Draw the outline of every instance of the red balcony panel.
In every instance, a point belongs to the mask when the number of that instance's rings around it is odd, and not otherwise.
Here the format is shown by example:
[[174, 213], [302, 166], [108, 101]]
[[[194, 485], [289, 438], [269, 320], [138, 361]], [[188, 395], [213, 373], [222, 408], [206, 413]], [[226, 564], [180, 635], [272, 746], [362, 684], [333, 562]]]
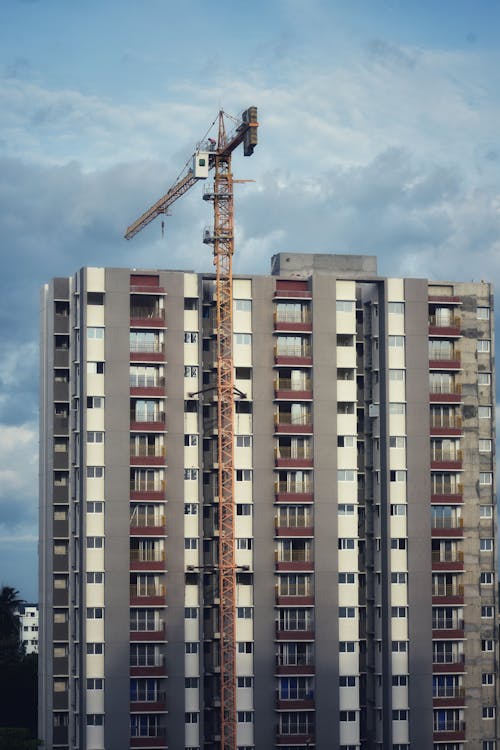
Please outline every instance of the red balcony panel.
[[142, 526], [140, 527], [130, 527], [130, 536], [135, 536], [139, 537], [146, 536], [158, 536], [162, 537], [166, 535], [166, 526], [156, 527]]
[[282, 492], [275, 495], [276, 502], [284, 502], [288, 503], [292, 502], [303, 503], [313, 503], [313, 493], [288, 493]]
[[442, 504], [454, 504], [463, 502], [463, 493], [457, 493], [453, 494], [451, 493], [449, 494], [431, 494], [431, 503]]
[[130, 328], [166, 328], [166, 323], [164, 317], [140, 318], [134, 318], [130, 317]]
[[130, 738], [130, 748], [168, 748], [165, 735], [162, 737], [136, 737]]
[[309, 299], [311, 298], [311, 291], [307, 286], [308, 281], [301, 281], [285, 280], [279, 279], [276, 284], [276, 289], [274, 292], [274, 297], [291, 298], [299, 298], [301, 297]]
[[153, 491], [155, 490], [130, 490], [130, 500], [144, 500], [159, 501], [161, 502], [165, 500], [165, 490]]
[[276, 640], [281, 641], [310, 641], [314, 640], [314, 631], [284, 631], [276, 630]]
[[432, 632], [432, 638], [437, 640], [446, 639], [450, 639], [459, 640], [465, 638], [465, 632], [463, 628], [461, 629], [434, 629]]
[[463, 537], [464, 532], [462, 526], [454, 528], [431, 528], [431, 536], [441, 538], [452, 538]]
[[299, 735], [296, 734], [292, 735], [277, 735], [276, 740], [276, 745], [291, 745], [295, 744], [300, 745], [305, 745], [309, 744], [314, 743], [314, 735], [309, 734], [307, 735]]
[[461, 330], [459, 325], [440, 326], [429, 324], [429, 336], [442, 337], [461, 337]]
[[459, 673], [465, 673], [465, 662], [455, 662], [453, 663], [447, 663], [443, 664], [439, 663], [434, 663], [432, 666], [432, 670], [434, 674]]
[[130, 456], [130, 465], [134, 466], [138, 465], [143, 466], [161, 466], [165, 465], [165, 456]]
[[461, 370], [461, 362], [459, 358], [454, 358], [447, 360], [429, 360], [429, 369], [442, 370]]
[[450, 427], [438, 426], [430, 425], [430, 436], [462, 436], [462, 430], [461, 426]]
[[315, 704], [313, 699], [291, 700], [280, 700], [279, 697], [276, 701], [276, 708], [279, 710], [305, 710], [314, 709]]
[[131, 631], [129, 638], [130, 642], [166, 642], [167, 639], [165, 629], [158, 631]]
[[314, 536], [314, 532], [313, 527], [276, 527], [276, 537], [310, 537]]
[[131, 666], [129, 670], [130, 676], [135, 677], [142, 677], [165, 676], [165, 666]]
[[134, 397], [163, 397], [165, 394], [165, 390], [164, 386], [147, 386], [142, 387], [130, 387], [130, 395]]
[[462, 304], [461, 297], [454, 295], [455, 296], [437, 295], [429, 295], [428, 298], [429, 303], [440, 303], [456, 305], [458, 304], [460, 305]]
[[279, 606], [304, 606], [308, 605], [313, 606], [314, 604], [314, 596], [311, 595], [307, 596], [279, 596], [279, 594], [276, 598], [276, 604]]
[[[432, 571], [464, 571], [464, 565], [463, 561], [440, 561], [434, 562], [433, 560], [432, 565]], [[440, 536], [437, 533], [436, 536]]]
[[275, 674], [279, 676], [280, 675], [315, 675], [315, 665], [277, 665], [275, 668]]
[[277, 468], [312, 468], [314, 464], [312, 458], [283, 458], [277, 457], [275, 460], [275, 464]]
[[275, 433], [284, 434], [312, 434], [313, 430], [312, 424], [301, 424], [303, 425], [281, 423], [283, 424], [275, 424]]
[[136, 421], [130, 420], [130, 430], [135, 432], [137, 431], [142, 432], [146, 431], [149, 432], [162, 431], [162, 432], [166, 430], [165, 420], [159, 420], [151, 422], [140, 421]]
[[295, 322], [275, 321], [274, 325], [274, 329], [279, 332], [283, 331], [296, 332], [312, 332], [312, 322]]
[[130, 596], [130, 606], [165, 606], [165, 596]]
[[295, 356], [279, 355], [275, 355], [275, 364], [283, 366], [312, 366], [313, 363], [312, 356]]
[[439, 605], [445, 605], [464, 604], [464, 594], [458, 594], [454, 595], [432, 595], [432, 604], [436, 606]]
[[160, 571], [164, 572], [166, 569], [166, 564], [165, 560], [157, 561], [148, 561], [130, 560], [130, 571]]
[[165, 352], [130, 352], [130, 362], [165, 362]]
[[431, 470], [462, 470], [462, 459], [459, 460], [448, 460], [444, 461], [440, 460], [431, 460]]
[[136, 702], [130, 702], [130, 712], [162, 712], [166, 711], [166, 705], [165, 701], [140, 701]]
[[312, 390], [293, 390], [283, 389], [277, 388], [279, 389], [275, 389], [275, 400], [288, 400], [292, 401], [313, 400], [313, 394]]
[[448, 708], [461, 707], [465, 706], [465, 697], [463, 696], [461, 697], [449, 697], [433, 698], [433, 708]]
[[429, 399], [431, 403], [461, 403], [462, 399], [461, 394], [453, 393], [430, 393]]
[[300, 571], [312, 571], [314, 568], [314, 561], [287, 561], [285, 562], [276, 562], [276, 570], [284, 572], [285, 571], [291, 572]]
[[433, 741], [436, 742], [441, 741], [448, 742], [461, 741], [465, 740], [465, 729], [462, 731], [449, 731], [433, 732]]

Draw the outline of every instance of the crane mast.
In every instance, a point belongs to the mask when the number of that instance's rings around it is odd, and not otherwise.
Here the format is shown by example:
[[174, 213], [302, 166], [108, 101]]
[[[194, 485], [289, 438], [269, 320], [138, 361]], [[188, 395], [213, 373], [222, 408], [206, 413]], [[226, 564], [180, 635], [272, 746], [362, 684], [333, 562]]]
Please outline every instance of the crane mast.
[[[251, 107], [244, 111], [233, 135], [227, 138], [223, 111], [218, 112], [218, 145], [206, 154], [209, 169], [214, 169], [214, 190], [204, 196], [213, 201], [214, 221], [213, 235], [206, 235], [203, 242], [213, 245], [213, 260], [216, 271], [216, 332], [217, 354], [217, 440], [219, 519], [219, 546], [218, 553], [220, 644], [220, 750], [237, 750], [236, 661], [236, 571], [234, 525], [235, 514], [234, 493], [234, 422], [235, 400], [233, 354], [233, 285], [232, 262], [234, 251], [234, 227], [233, 178], [231, 166], [232, 152], [240, 143], [244, 143], [244, 156], [251, 155], [257, 142], [257, 107]], [[128, 228], [125, 237], [129, 240], [158, 215], [166, 212], [169, 206], [195, 184], [205, 172], [198, 172], [196, 167], [202, 152], [194, 155], [194, 166], [158, 201]]]

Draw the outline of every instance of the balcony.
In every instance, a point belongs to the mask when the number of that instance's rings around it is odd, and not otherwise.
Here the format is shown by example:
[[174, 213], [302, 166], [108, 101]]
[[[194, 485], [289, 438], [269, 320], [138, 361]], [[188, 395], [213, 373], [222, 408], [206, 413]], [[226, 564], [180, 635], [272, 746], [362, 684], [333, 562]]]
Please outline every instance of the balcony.
[[440, 357], [433, 353], [430, 354], [429, 359], [429, 370], [461, 370], [461, 360], [459, 352], [456, 351], [447, 356], [441, 355]]
[[166, 421], [165, 412], [161, 411], [158, 411], [154, 413], [138, 414], [134, 411], [130, 411], [130, 431], [165, 431], [165, 425]]
[[130, 313], [130, 328], [166, 328], [165, 317], [165, 313], [164, 309], [160, 309], [154, 298], [152, 304], [146, 304], [143, 306], [131, 306]]
[[459, 338], [461, 334], [461, 320], [460, 316], [444, 315], [440, 316], [440, 315], [431, 314], [429, 317], [429, 337]]
[[302, 527], [296, 526], [278, 526], [276, 520], [275, 525], [275, 535], [278, 537], [309, 537], [309, 538], [314, 536], [314, 530], [312, 526], [306, 526]]
[[158, 630], [136, 630], [130, 631], [129, 638], [131, 642], [164, 642], [167, 640], [166, 635], [165, 623], [161, 623], [161, 624]]
[[274, 361], [276, 365], [294, 367], [301, 366], [312, 367], [312, 348], [308, 345], [304, 345], [300, 347], [292, 347], [284, 348], [274, 347]]
[[143, 737], [130, 737], [130, 748], [139, 748], [143, 749], [150, 748], [169, 748], [166, 739], [166, 733], [161, 735]]
[[277, 710], [287, 710], [291, 711], [308, 710], [314, 709], [315, 705], [314, 698], [286, 699], [281, 699], [277, 696], [275, 700], [275, 705]]
[[314, 734], [311, 733], [303, 735], [297, 734], [290, 735], [278, 734], [276, 737], [276, 745], [297, 745], [300, 747], [305, 747], [309, 746], [313, 748], [315, 747], [315, 743]]
[[275, 633], [276, 640], [281, 641], [313, 641], [315, 637], [315, 634], [313, 630], [282, 630], [276, 629], [276, 635]]
[[291, 412], [280, 411], [274, 416], [275, 433], [280, 434], [309, 434], [313, 433], [312, 416], [309, 412], [294, 417]]
[[165, 397], [165, 378], [159, 378], [155, 381], [144, 385], [130, 385], [130, 396], [135, 397]]
[[275, 666], [275, 673], [277, 676], [286, 675], [315, 675], [315, 667], [314, 663], [301, 663], [299, 664], [289, 664], [285, 665], [281, 664]]
[[445, 742], [458, 741], [463, 741], [466, 737], [466, 721], [458, 720], [456, 721], [450, 721], [438, 729], [433, 732], [433, 742], [443, 741]]
[[443, 437], [460, 436], [462, 433], [462, 420], [457, 414], [454, 418], [452, 414], [448, 419], [431, 419], [430, 428], [430, 433], [431, 437]]
[[152, 585], [139, 587], [131, 585], [129, 589], [130, 593], [130, 606], [154, 605], [165, 606], [165, 598], [166, 592], [164, 586], [160, 584], [156, 586]]
[[432, 604], [435, 605], [444, 604], [442, 605], [463, 604], [464, 602], [464, 586], [461, 584], [452, 584], [448, 585], [444, 584], [445, 585], [433, 586], [432, 591]]
[[313, 396], [312, 387], [312, 382], [311, 378], [305, 378], [301, 384], [301, 389], [297, 388], [297, 385], [288, 378], [280, 378], [275, 379], [274, 386], [275, 400], [301, 401], [308, 400], [312, 400]]
[[130, 345], [130, 362], [163, 362], [165, 355], [165, 347], [163, 342], [159, 341], [153, 341], [155, 342], [132, 343]]
[[[138, 537], [147, 536], [147, 537], [154, 536], [165, 536], [166, 532], [165, 519], [156, 521], [144, 521], [144, 525], [137, 523], [130, 526], [130, 536]], [[146, 525], [149, 523], [157, 523], [162, 525]]]
[[449, 451], [435, 450], [431, 454], [431, 470], [462, 470], [463, 453], [462, 450]]
[[308, 482], [295, 482], [279, 481], [275, 483], [275, 496], [277, 502], [313, 502], [313, 493], [312, 484]]
[[[443, 556], [442, 557], [438, 551], [432, 551], [432, 571], [462, 571], [464, 568], [464, 556], [463, 551], [459, 550], [455, 555], [447, 557]], [[437, 537], [439, 534], [435, 533]]]
[[278, 279], [276, 283], [276, 288], [274, 292], [274, 299], [280, 298], [285, 299], [297, 299], [301, 298], [306, 299], [311, 299], [312, 294], [307, 285], [308, 281], [296, 281], [292, 280]]
[[164, 550], [148, 550], [130, 549], [130, 571], [157, 571], [165, 571], [165, 561], [166, 559]]
[[457, 404], [462, 402], [461, 385], [455, 385], [449, 389], [437, 388], [430, 391], [429, 399], [431, 403], [455, 403]]
[[463, 503], [463, 487], [459, 482], [454, 486], [450, 485], [448, 486], [436, 487], [436, 486], [431, 489], [431, 503], [441, 504], [445, 504]]
[[275, 598], [277, 606], [314, 606], [314, 595], [311, 593], [307, 594], [289, 595], [282, 595], [276, 592]]
[[437, 640], [442, 639], [449, 639], [460, 640], [465, 638], [464, 626], [463, 622], [459, 622], [455, 623], [448, 623], [455, 627], [443, 628], [433, 628], [432, 633], [432, 638]]
[[314, 568], [314, 560], [276, 560], [276, 570], [282, 572], [291, 572], [312, 571]]

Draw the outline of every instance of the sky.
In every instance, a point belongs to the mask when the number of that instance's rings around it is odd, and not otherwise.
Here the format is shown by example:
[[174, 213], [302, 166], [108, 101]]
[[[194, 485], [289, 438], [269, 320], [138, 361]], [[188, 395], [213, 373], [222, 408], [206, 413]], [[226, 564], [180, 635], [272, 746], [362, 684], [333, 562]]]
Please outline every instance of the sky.
[[211, 270], [210, 251], [202, 243], [203, 228], [211, 223], [210, 207], [195, 187], [174, 206], [163, 237], [157, 221], [127, 243], [122, 237], [127, 226], [170, 188], [221, 108], [234, 116], [253, 104], [259, 109], [259, 144], [251, 160], [236, 152], [232, 162], [235, 179], [254, 180], [235, 187], [236, 250], [235, 273], [269, 273], [271, 254], [288, 251], [377, 254], [380, 274], [500, 282], [500, 4], [495, 0], [258, 0], [247, 2], [223, 0], [84, 0], [4, 0], [0, 1], [0, 233], [2, 269], [0, 280], [0, 584], [15, 586], [28, 601], [37, 601], [38, 411], [39, 290], [52, 276], [66, 276], [87, 265]]

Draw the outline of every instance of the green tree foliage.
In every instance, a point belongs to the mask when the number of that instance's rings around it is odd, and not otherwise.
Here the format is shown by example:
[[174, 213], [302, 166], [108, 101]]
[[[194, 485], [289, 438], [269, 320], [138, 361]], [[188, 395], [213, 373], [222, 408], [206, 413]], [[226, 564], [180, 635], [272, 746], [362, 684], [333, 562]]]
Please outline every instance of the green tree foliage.
[[30, 737], [29, 730], [17, 728], [0, 728], [0, 750], [36, 750], [40, 743], [37, 740]]
[[0, 667], [15, 663], [20, 661], [23, 655], [22, 641], [20, 635], [20, 623], [17, 611], [24, 602], [19, 596], [19, 592], [14, 588], [7, 586], [3, 586], [0, 591]]

